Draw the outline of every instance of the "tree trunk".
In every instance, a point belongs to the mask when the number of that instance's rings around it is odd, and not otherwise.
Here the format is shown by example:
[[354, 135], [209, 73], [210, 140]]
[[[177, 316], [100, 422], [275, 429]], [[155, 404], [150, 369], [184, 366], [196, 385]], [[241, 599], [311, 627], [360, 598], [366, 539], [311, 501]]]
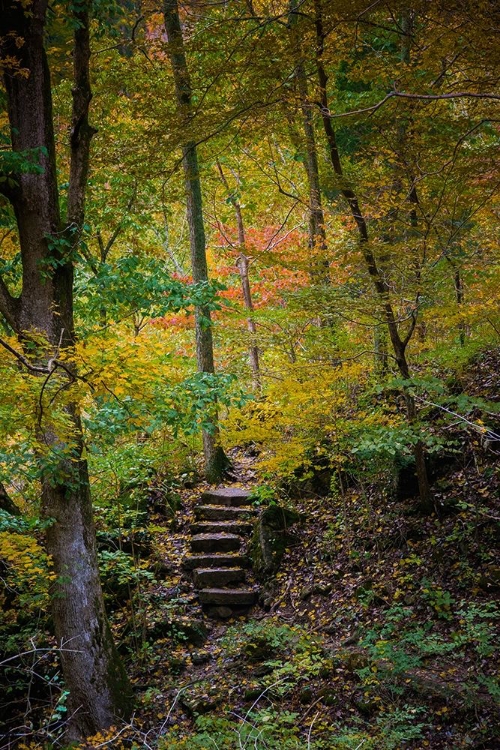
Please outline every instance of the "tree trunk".
[[2, 483], [0, 483], [0, 509], [10, 514], [10, 515], [19, 516], [22, 514], [16, 504], [11, 499]]
[[[93, 131], [88, 122], [88, 107], [91, 95], [88, 75], [89, 43], [87, 4], [83, 3], [75, 12], [74, 77], [70, 180], [67, 223], [61, 222], [56, 171], [50, 76], [44, 45], [44, 29], [47, 4], [45, 0], [34, 0], [25, 15], [22, 4], [0, 0], [0, 35], [3, 39], [2, 56], [16, 58], [29, 73], [27, 77], [8, 73], [4, 75], [13, 150], [18, 153], [37, 151], [37, 161], [43, 169], [16, 175], [16, 187], [2, 190], [13, 206], [19, 234], [23, 274], [21, 296], [13, 299], [4, 283], [0, 284], [0, 311], [24, 344], [35, 334], [38, 342], [41, 334], [46, 343], [38, 347], [36, 365], [47, 372], [47, 379], [62, 376], [66, 387], [66, 435], [55, 434], [45, 413], [40, 411], [36, 429], [39, 447], [37, 457], [42, 488], [43, 517], [50, 523], [46, 534], [47, 550], [57, 577], [51, 595], [51, 605], [56, 637], [60, 648], [65, 685], [68, 690], [69, 738], [81, 738], [110, 726], [119, 716], [127, 717], [130, 711], [130, 688], [115, 649], [105, 614], [97, 560], [87, 464], [82, 457], [83, 438], [77, 403], [69, 395], [77, 373], [67, 367], [58, 369], [57, 358], [62, 349], [70, 350], [74, 344], [73, 315], [73, 252], [79, 240], [82, 225], [90, 143]], [[14, 41], [20, 38], [24, 43], [19, 49]]]
[[[463, 304], [463, 300], [464, 296], [463, 291], [463, 286], [461, 273], [459, 268], [455, 268], [454, 273], [454, 288], [455, 292], [456, 302], [460, 309]], [[458, 324], [459, 338], [460, 346], [465, 347], [466, 329], [464, 322], [461, 320]]]
[[[335, 133], [329, 113], [327, 89], [328, 77], [322, 60], [326, 35], [323, 27], [322, 0], [315, 0], [316, 52], [316, 58], [322, 119], [330, 160], [333, 171], [340, 181], [341, 192], [348, 204], [357, 228], [361, 248], [366, 268], [374, 286], [384, 318], [399, 372], [405, 381], [411, 378], [406, 351], [407, 346], [414, 332], [418, 316], [415, 311], [406, 334], [402, 336], [400, 332], [395, 311], [392, 304], [389, 285], [384, 275], [380, 270], [374, 253], [370, 245], [367, 222], [361, 210], [357, 196], [350, 186], [346, 185]], [[432, 498], [425, 461], [425, 452], [423, 444], [419, 440], [413, 450], [421, 504], [429, 509], [433, 508]], [[413, 397], [406, 391], [405, 396], [407, 415], [410, 423], [416, 423], [418, 416], [418, 411]], [[414, 221], [413, 211], [410, 219]]]
[[300, 103], [305, 149], [304, 167], [306, 172], [309, 195], [309, 245], [312, 253], [311, 266], [311, 276], [313, 280], [322, 283], [329, 281], [329, 265], [326, 256], [327, 245], [324, 214], [321, 199], [318, 158], [317, 153], [312, 105], [309, 100], [306, 72], [300, 38], [300, 29], [298, 25], [298, 0], [290, 0], [289, 11], [289, 26], [292, 33], [292, 43], [295, 66], [294, 74]]
[[236, 217], [238, 234], [238, 250], [239, 254], [236, 262], [240, 275], [243, 298], [245, 307], [249, 314], [247, 321], [247, 327], [250, 335], [249, 360], [252, 373], [253, 385], [255, 390], [259, 391], [261, 387], [259, 356], [259, 350], [257, 345], [256, 330], [256, 326], [253, 314], [254, 309], [249, 278], [249, 259], [246, 253], [246, 239], [242, 212], [240, 203], [231, 191], [221, 165], [217, 160], [217, 166], [222, 182], [228, 193], [229, 199], [234, 208]]
[[[187, 217], [189, 226], [192, 274], [195, 283], [208, 281], [205, 234], [203, 217], [201, 183], [199, 173], [196, 143], [189, 138], [182, 148], [182, 156], [187, 202]], [[164, 18], [168, 44], [168, 53], [173, 72], [180, 119], [188, 130], [193, 117], [191, 85], [185, 52], [177, 0], [164, 0]], [[220, 443], [220, 435], [216, 416], [210, 429], [203, 431], [203, 444], [205, 463], [205, 475], [208, 481], [215, 483], [220, 482], [229, 466], [229, 462]], [[213, 343], [210, 310], [205, 307], [198, 307], [195, 312], [196, 346], [198, 372], [214, 374]]]

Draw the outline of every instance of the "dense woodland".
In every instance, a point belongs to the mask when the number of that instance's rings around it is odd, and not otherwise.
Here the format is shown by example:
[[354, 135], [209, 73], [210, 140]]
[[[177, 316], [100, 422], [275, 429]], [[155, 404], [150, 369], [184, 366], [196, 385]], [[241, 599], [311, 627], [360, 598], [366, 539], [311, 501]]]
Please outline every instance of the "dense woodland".
[[[500, 286], [498, 149], [500, 129], [500, 14], [495, 0], [163, 0], [0, 0], [0, 635], [0, 750], [46, 748], [390, 750], [500, 748], [499, 620]], [[195, 565], [214, 551], [227, 589], [206, 588], [213, 571]], [[207, 547], [212, 532], [220, 546]]]

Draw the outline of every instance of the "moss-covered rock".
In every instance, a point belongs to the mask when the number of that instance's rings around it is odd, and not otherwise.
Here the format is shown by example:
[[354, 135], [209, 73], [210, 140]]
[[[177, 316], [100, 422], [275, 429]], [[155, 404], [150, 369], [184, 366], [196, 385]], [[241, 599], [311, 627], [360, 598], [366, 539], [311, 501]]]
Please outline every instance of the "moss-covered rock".
[[300, 516], [296, 511], [273, 504], [263, 510], [255, 526], [250, 548], [254, 571], [259, 578], [265, 579], [273, 575], [278, 569], [286, 548], [289, 528], [299, 520]]

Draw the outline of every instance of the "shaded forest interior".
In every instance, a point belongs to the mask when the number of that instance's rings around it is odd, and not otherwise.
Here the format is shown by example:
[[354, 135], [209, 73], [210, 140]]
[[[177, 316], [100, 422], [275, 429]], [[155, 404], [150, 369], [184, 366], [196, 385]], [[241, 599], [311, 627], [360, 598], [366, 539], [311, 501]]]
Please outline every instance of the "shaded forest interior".
[[500, 746], [499, 703], [500, 344], [498, 192], [500, 16], [496, 2], [268, 0], [130, 0], [61, 2], [0, 0], [0, 703], [0, 750], [75, 748], [361, 750], [494, 750]]

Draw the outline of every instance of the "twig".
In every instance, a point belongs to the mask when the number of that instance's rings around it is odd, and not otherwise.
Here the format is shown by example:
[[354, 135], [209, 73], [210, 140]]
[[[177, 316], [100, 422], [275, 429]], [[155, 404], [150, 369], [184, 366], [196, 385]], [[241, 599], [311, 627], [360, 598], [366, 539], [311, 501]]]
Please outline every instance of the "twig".
[[307, 740], [307, 746], [308, 750], [310, 750], [311, 746], [311, 737], [312, 729], [313, 725], [320, 713], [321, 712], [317, 712], [313, 718], [309, 728]]
[[500, 441], [500, 435], [471, 421], [459, 414], [441, 405], [432, 402], [415, 395], [415, 399], [430, 406], [437, 408], [451, 415], [456, 417], [470, 426], [482, 435], [487, 439], [495, 442]]
[[320, 106], [322, 114], [332, 119], [334, 119], [361, 114], [373, 114], [385, 104], [389, 100], [393, 98], [401, 98], [413, 100], [431, 101], [446, 100], [451, 100], [459, 98], [487, 99], [500, 100], [500, 94], [488, 93], [464, 92], [458, 92], [447, 94], [423, 94], [409, 93], [393, 90], [387, 94], [384, 98], [374, 105], [347, 112], [335, 114], [321, 105]]
[[0, 662], [0, 667], [14, 660], [30, 654], [44, 652], [57, 652], [84, 653], [83, 651], [74, 649], [70, 649], [51, 647], [53, 648], [41, 648], [33, 649], [23, 652], [19, 653]]

